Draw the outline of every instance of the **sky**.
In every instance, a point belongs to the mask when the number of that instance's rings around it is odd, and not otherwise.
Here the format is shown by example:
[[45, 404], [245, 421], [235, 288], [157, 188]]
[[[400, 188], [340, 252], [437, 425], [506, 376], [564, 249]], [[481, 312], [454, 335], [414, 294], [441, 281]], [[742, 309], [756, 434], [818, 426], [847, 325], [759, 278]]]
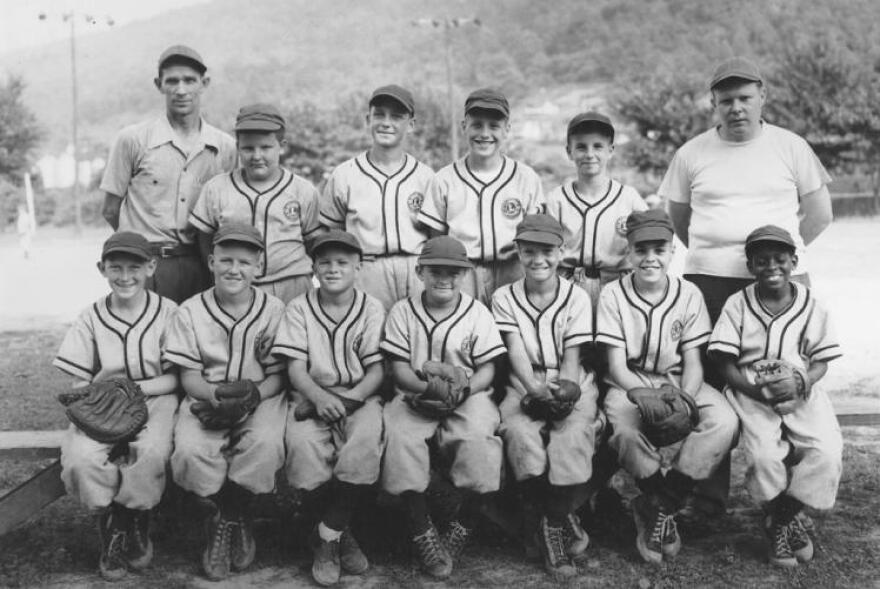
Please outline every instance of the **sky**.
[[[109, 27], [108, 18], [118, 25], [147, 18], [166, 11], [190, 5], [202, 3], [210, 0], [0, 0], [0, 54], [63, 40], [69, 39], [70, 23], [62, 21], [62, 16], [72, 10], [78, 15], [75, 23], [77, 36], [106, 31]], [[45, 20], [38, 19], [41, 12], [47, 16]], [[89, 22], [85, 16], [91, 16], [94, 22]]]

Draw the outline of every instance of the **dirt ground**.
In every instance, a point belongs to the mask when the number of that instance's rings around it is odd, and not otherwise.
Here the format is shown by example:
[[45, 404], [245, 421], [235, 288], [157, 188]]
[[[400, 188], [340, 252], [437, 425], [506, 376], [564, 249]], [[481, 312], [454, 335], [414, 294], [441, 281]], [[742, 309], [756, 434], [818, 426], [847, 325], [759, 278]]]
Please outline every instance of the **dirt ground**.
[[[624, 505], [604, 504], [598, 515], [585, 522], [593, 542], [572, 586], [672, 587], [880, 587], [880, 468], [880, 428], [849, 428], [845, 428], [844, 475], [835, 511], [815, 517], [819, 531], [815, 562], [789, 573], [766, 565], [758, 512], [743, 489], [744, 465], [740, 453], [735, 451], [733, 491], [729, 512], [717, 520], [681, 526], [685, 547], [676, 561], [657, 568], [641, 562], [633, 546], [634, 529]], [[93, 266], [106, 230], [90, 230], [78, 240], [64, 230], [38, 232], [31, 258], [22, 259], [14, 236], [0, 234], [0, 259], [4, 268], [0, 295], [0, 430], [62, 428], [66, 421], [53, 395], [65, 388], [66, 378], [49, 365], [68, 323], [80, 309], [105, 292], [106, 286]], [[833, 364], [825, 383], [839, 412], [880, 412], [880, 355], [873, 327], [880, 324], [880, 280], [870, 254], [880, 248], [880, 219], [846, 219], [837, 222], [811, 249], [810, 269], [815, 289], [830, 307], [847, 355]], [[155, 527], [156, 557], [149, 571], [113, 585], [120, 587], [312, 587], [303, 538], [308, 526], [304, 519], [277, 518], [260, 520], [257, 528], [258, 558], [251, 570], [220, 584], [202, 579], [198, 566], [201, 537], [197, 517], [173, 500], [160, 511]], [[342, 587], [483, 586], [554, 587], [537, 563], [527, 562], [518, 543], [486, 519], [474, 543], [447, 584], [428, 582], [414, 567], [406, 549], [400, 511], [385, 506], [364, 514], [358, 526], [374, 568], [363, 578], [343, 577]], [[66, 496], [0, 540], [0, 587], [88, 587], [104, 585], [95, 574], [98, 541], [88, 516]], [[0, 461], [0, 494], [28, 478], [41, 464]], [[631, 487], [619, 476], [615, 483], [627, 502]]]

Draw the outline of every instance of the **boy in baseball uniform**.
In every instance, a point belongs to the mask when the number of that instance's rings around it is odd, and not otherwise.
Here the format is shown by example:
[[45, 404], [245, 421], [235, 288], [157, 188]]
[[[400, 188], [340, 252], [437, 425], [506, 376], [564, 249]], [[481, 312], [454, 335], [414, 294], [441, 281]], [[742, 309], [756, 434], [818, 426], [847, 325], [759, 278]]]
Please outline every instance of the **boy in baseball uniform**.
[[647, 205], [635, 189], [610, 178], [608, 167], [614, 153], [615, 130], [609, 118], [596, 111], [577, 114], [568, 124], [566, 139], [566, 154], [576, 166], [577, 178], [556, 188], [547, 194], [547, 213], [559, 221], [564, 229], [563, 256], [559, 266], [560, 274], [583, 288], [589, 293], [594, 306], [598, 303], [600, 288], [630, 270], [626, 257], [626, 217], [633, 212], [647, 210]]
[[319, 230], [319, 204], [317, 191], [309, 181], [281, 167], [280, 160], [285, 145], [286, 122], [276, 107], [269, 104], [252, 104], [241, 108], [236, 118], [235, 133], [240, 167], [230, 172], [216, 176], [206, 183], [189, 217], [189, 222], [199, 230], [199, 241], [205, 260], [210, 252], [213, 236], [221, 225], [234, 221], [247, 222], [258, 229], [265, 247], [262, 253], [261, 270], [254, 278], [254, 285], [286, 303], [311, 288], [311, 261], [306, 252], [306, 242]]
[[[600, 294], [596, 341], [606, 346], [609, 365], [608, 391], [603, 405], [612, 433], [608, 444], [617, 454], [619, 464], [633, 476], [642, 493], [632, 504], [638, 534], [636, 545], [641, 556], [648, 562], [658, 563], [677, 554], [681, 546], [674, 515], [683, 505], [696, 481], [707, 479], [731, 448], [738, 428], [737, 416], [720, 393], [704, 383], [699, 348], [708, 341], [711, 329], [705, 305], [699, 290], [688, 281], [667, 274], [673, 251], [673, 228], [667, 214], [660, 210], [631, 213], [626, 222], [629, 261], [634, 272], [607, 285]], [[630, 392], [642, 387], [656, 388], [669, 383], [690, 395], [696, 405], [698, 423], [681, 443], [666, 475], [661, 469], [661, 454], [645, 435], [643, 418]]]
[[361, 574], [367, 570], [369, 563], [351, 533], [349, 523], [366, 489], [378, 480], [382, 447], [382, 407], [379, 392], [384, 376], [382, 357], [378, 348], [386, 311], [378, 300], [354, 287], [362, 254], [360, 243], [352, 234], [334, 229], [315, 238], [311, 253], [320, 287], [294, 299], [288, 306], [271, 352], [286, 359], [293, 397], [288, 413], [285, 443], [287, 454], [285, 470], [289, 483], [296, 489], [311, 491], [329, 483], [329, 502], [310, 538], [313, 553], [312, 576], [322, 586], [338, 583], [341, 570], [348, 574]]
[[[526, 216], [517, 228], [515, 239], [520, 262], [524, 268], [525, 278], [495, 290], [492, 300], [493, 314], [508, 351], [511, 369], [506, 395], [500, 406], [502, 421], [500, 430], [513, 476], [519, 484], [526, 502], [536, 507], [541, 515], [537, 538], [547, 572], [558, 578], [569, 578], [578, 573], [570, 558], [586, 551], [589, 540], [573, 512], [575, 487], [590, 480], [596, 433], [602, 427], [597, 412], [598, 391], [592, 373], [585, 370], [580, 361], [580, 347], [592, 341], [592, 311], [588, 293], [556, 274], [562, 255], [564, 229], [552, 216], [541, 214]], [[582, 392], [568, 417], [554, 421], [536, 420], [523, 409], [524, 399], [551, 397], [561, 378], [576, 383]]]
[[134, 232], [117, 232], [105, 241], [98, 269], [108, 281], [111, 291], [80, 314], [66, 335], [52, 364], [74, 378], [74, 387], [121, 377], [136, 381], [146, 397], [149, 417], [146, 425], [129, 444], [125, 456], [113, 458], [114, 445], [96, 441], [71, 424], [61, 446], [62, 480], [68, 493], [89, 509], [97, 512], [101, 547], [99, 570], [102, 578], [115, 581], [125, 576], [128, 568], [140, 570], [148, 566], [152, 558], [153, 548], [149, 533], [151, 509], [159, 503], [165, 487], [165, 473], [172, 446], [172, 432], [177, 406], [178, 374], [164, 356], [167, 331], [178, 306], [173, 301], [146, 290], [146, 283], [155, 271], [156, 261], [146, 238]]
[[[499, 490], [502, 459], [502, 441], [496, 434], [501, 417], [491, 395], [495, 369], [492, 361], [506, 352], [491, 312], [481, 303], [460, 290], [470, 264], [465, 246], [453, 237], [441, 236], [427, 240], [419, 257], [417, 273], [424, 285], [423, 293], [395, 303], [388, 317], [381, 347], [390, 360], [396, 395], [385, 407], [384, 417], [386, 444], [381, 477], [383, 488], [391, 494], [401, 496], [406, 509], [413, 542], [423, 569], [431, 576], [442, 579], [451, 574], [455, 557], [460, 553], [472, 531], [476, 505], [481, 496]], [[427, 361], [440, 362], [466, 373], [469, 389], [452, 413], [441, 419], [431, 418], [413, 408], [407, 398], [424, 394], [428, 387], [420, 375]], [[448, 466], [448, 476], [453, 486], [465, 495], [464, 505], [446, 525], [442, 540], [429, 516], [425, 493], [431, 468], [429, 444], [433, 439], [443, 464], [434, 467]]]
[[[711, 337], [709, 353], [718, 362], [727, 382], [725, 394], [741, 420], [742, 444], [748, 458], [747, 488], [754, 499], [764, 504], [769, 515], [767, 529], [771, 542], [769, 557], [773, 565], [793, 567], [812, 558], [813, 546], [800, 517], [804, 505], [820, 510], [833, 508], [842, 470], [842, 437], [830, 399], [818, 382], [826, 373], [828, 362], [841, 356], [841, 350], [831, 327], [827, 311], [808, 288], [790, 278], [797, 265], [796, 242], [786, 230], [773, 225], [756, 228], [747, 238], [745, 248], [749, 270], [757, 281], [731, 296], [725, 304]], [[756, 380], [756, 361], [779, 360], [794, 366], [802, 388], [794, 396], [783, 398], [768, 396], [760, 378]]]
[[544, 198], [540, 179], [532, 168], [503, 154], [510, 128], [508, 99], [498, 90], [483, 88], [470, 93], [465, 103], [465, 117], [461, 124], [469, 149], [467, 155], [437, 172], [417, 219], [434, 234], [447, 234], [462, 242], [473, 265], [467, 272], [462, 285], [462, 291], [489, 306], [494, 289], [520, 279], [523, 274], [517, 259], [514, 238], [516, 227], [526, 214], [544, 212]]
[[[264, 243], [260, 231], [248, 223], [231, 222], [220, 227], [213, 238], [213, 251], [208, 260], [216, 285], [182, 304], [171, 329], [166, 352], [169, 360], [180, 367], [182, 384], [185, 392], [174, 433], [175, 447], [170, 460], [174, 482], [200, 499], [210, 512], [206, 519], [207, 544], [202, 555], [202, 565], [207, 576], [213, 580], [224, 579], [232, 570], [241, 571], [253, 562], [256, 550], [248, 515], [248, 506], [254, 494], [272, 492], [275, 487], [275, 473], [281, 468], [284, 458], [283, 438], [286, 421], [287, 401], [282, 393], [284, 363], [270, 354], [277, 327], [284, 314], [284, 305], [280, 300], [253, 286], [253, 281], [262, 271]], [[260, 403], [231, 427], [217, 428], [206, 424], [195, 414], [206, 404], [218, 410], [226, 405], [216, 394], [227, 383], [245, 383], [258, 389]]]
[[369, 150], [339, 165], [332, 173], [323, 190], [321, 204], [321, 223], [327, 227], [345, 230], [355, 236], [364, 249], [364, 258], [355, 283], [358, 288], [380, 300], [387, 311], [399, 300], [416, 294], [422, 288], [415, 271], [417, 256], [428, 235], [416, 220], [434, 174], [432, 169], [405, 152], [405, 143], [415, 126], [415, 109], [413, 97], [410, 91], [397, 85], [387, 85], [375, 89], [369, 101], [366, 119], [372, 142]]

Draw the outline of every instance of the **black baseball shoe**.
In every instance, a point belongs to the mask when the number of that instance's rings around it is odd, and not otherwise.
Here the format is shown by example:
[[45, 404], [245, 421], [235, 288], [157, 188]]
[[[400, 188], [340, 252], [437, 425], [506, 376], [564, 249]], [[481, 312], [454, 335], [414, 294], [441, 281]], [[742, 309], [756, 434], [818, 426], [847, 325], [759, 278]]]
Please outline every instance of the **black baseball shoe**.
[[317, 525], [313, 530], [309, 538], [309, 543], [313, 556], [313, 562], [311, 570], [313, 579], [319, 584], [323, 586], [330, 586], [335, 584], [339, 581], [341, 572], [340, 553], [340, 540], [327, 541], [322, 539], [319, 534]]
[[229, 577], [231, 566], [231, 537], [235, 523], [231, 520], [224, 518], [222, 513], [218, 511], [207, 518], [205, 523], [206, 537], [206, 546], [202, 556], [203, 569], [207, 577], [212, 580], [221, 580]]
[[113, 504], [98, 516], [98, 529], [101, 546], [101, 553], [99, 559], [99, 571], [102, 578], [109, 581], [121, 580], [127, 573], [127, 563], [125, 557], [127, 542], [127, 524], [119, 506]]
[[130, 516], [127, 539], [128, 543], [126, 557], [128, 566], [135, 570], [142, 570], [149, 566], [153, 556], [153, 545], [150, 536], [150, 526], [151, 510], [130, 510]]
[[427, 574], [437, 579], [446, 579], [451, 575], [453, 568], [453, 562], [442, 542], [436, 529], [431, 522], [425, 532], [412, 538], [412, 542], [416, 550], [421, 567]]
[[369, 568], [369, 562], [356, 540], [353, 536], [350, 529], [344, 530], [340, 540], [340, 562], [342, 570], [347, 574], [354, 575], [358, 575], [366, 572]]
[[566, 550], [565, 531], [565, 526], [556, 527], [550, 526], [546, 517], [542, 517], [540, 524], [538, 536], [545, 569], [556, 580], [564, 580], [577, 575], [577, 569], [572, 563]]

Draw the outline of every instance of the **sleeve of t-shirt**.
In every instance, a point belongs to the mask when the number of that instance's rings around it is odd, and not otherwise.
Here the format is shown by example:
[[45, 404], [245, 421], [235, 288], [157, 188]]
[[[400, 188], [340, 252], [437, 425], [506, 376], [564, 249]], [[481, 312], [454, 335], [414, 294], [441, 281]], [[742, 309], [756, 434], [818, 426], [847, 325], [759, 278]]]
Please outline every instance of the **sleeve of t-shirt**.
[[172, 320], [167, 339], [167, 348], [165, 354], [168, 361], [181, 367], [203, 371], [203, 364], [190, 310], [185, 307], [181, 307]]
[[658, 195], [664, 200], [684, 204], [689, 204], [691, 199], [691, 179], [685, 156], [680, 148], [675, 154], [669, 166], [658, 190]]
[[477, 367], [506, 352], [500, 333], [491, 312], [483, 305], [478, 303], [475, 307], [476, 311], [476, 320], [473, 332], [475, 339], [471, 351], [472, 364]]
[[308, 340], [308, 332], [301, 298], [297, 297], [287, 305], [284, 316], [279, 325], [271, 351], [273, 355], [308, 361], [309, 357]]
[[422, 205], [417, 218], [419, 222], [439, 232], [444, 233], [448, 233], [447, 214], [447, 209], [448, 187], [447, 183], [436, 174], [428, 186], [428, 193]]
[[688, 288], [688, 302], [687, 309], [688, 317], [683, 329], [680, 341], [680, 350], [685, 350], [701, 346], [709, 341], [712, 331], [711, 322], [708, 315], [708, 311], [702, 295], [699, 290], [695, 288]]
[[137, 151], [136, 135], [128, 130], [123, 130], [117, 137], [110, 151], [100, 187], [102, 191], [124, 198], [126, 197], [131, 179], [134, 172], [134, 167]]
[[65, 335], [56, 357], [53, 361], [53, 366], [76, 378], [91, 382], [94, 376], [100, 369], [98, 356], [95, 343], [95, 336], [89, 320], [89, 310], [78, 316]]
[[204, 233], [211, 234], [217, 232], [219, 219], [218, 210], [218, 200], [219, 196], [215, 187], [219, 183], [211, 179], [202, 188], [199, 196], [189, 216], [189, 222], [200, 231]]
[[793, 164], [794, 168], [795, 180], [799, 197], [806, 195], [819, 189], [823, 186], [831, 181], [831, 177], [813, 150], [805, 140], [798, 138], [793, 155], [794, 159]]
[[365, 310], [366, 316], [360, 346], [358, 353], [362, 365], [366, 367], [383, 360], [380, 351], [380, 345], [383, 327], [385, 320], [385, 314], [384, 307], [378, 300], [368, 297]]
[[619, 309], [616, 297], [613, 296], [612, 288], [607, 287], [600, 292], [599, 301], [597, 308], [597, 330], [595, 336], [596, 343], [600, 343], [619, 348], [626, 348], [626, 343]]
[[823, 306], [816, 302], [812, 313], [808, 319], [801, 348], [811, 362], [822, 361], [826, 362], [840, 357], [842, 352], [828, 313]]
[[303, 180], [305, 187], [305, 196], [302, 209], [301, 218], [301, 228], [303, 239], [309, 239], [314, 236], [314, 233], [320, 229], [320, 198], [317, 190], [312, 184], [307, 181]]
[[348, 206], [348, 191], [341, 181], [341, 174], [338, 167], [331, 175], [324, 187], [321, 198], [320, 211], [320, 223], [329, 228], [345, 229], [346, 217]]
[[395, 304], [389, 313], [385, 326], [385, 330], [384, 337], [380, 345], [380, 350], [392, 356], [408, 361], [411, 359], [411, 348], [406, 317], [406, 306], [409, 302], [405, 299]]
[[578, 347], [582, 345], [593, 341], [592, 324], [592, 307], [589, 294], [578, 287], [573, 287], [570, 303], [571, 307], [565, 327], [563, 336], [564, 348]]
[[493, 317], [500, 332], [519, 332], [519, 327], [512, 308], [513, 303], [510, 294], [510, 289], [507, 287], [502, 287], [493, 293], [491, 302]]
[[742, 334], [741, 329], [743, 308], [741, 295], [734, 295], [727, 300], [715, 325], [709, 340], [708, 351], [731, 355], [740, 358], [742, 349]]

